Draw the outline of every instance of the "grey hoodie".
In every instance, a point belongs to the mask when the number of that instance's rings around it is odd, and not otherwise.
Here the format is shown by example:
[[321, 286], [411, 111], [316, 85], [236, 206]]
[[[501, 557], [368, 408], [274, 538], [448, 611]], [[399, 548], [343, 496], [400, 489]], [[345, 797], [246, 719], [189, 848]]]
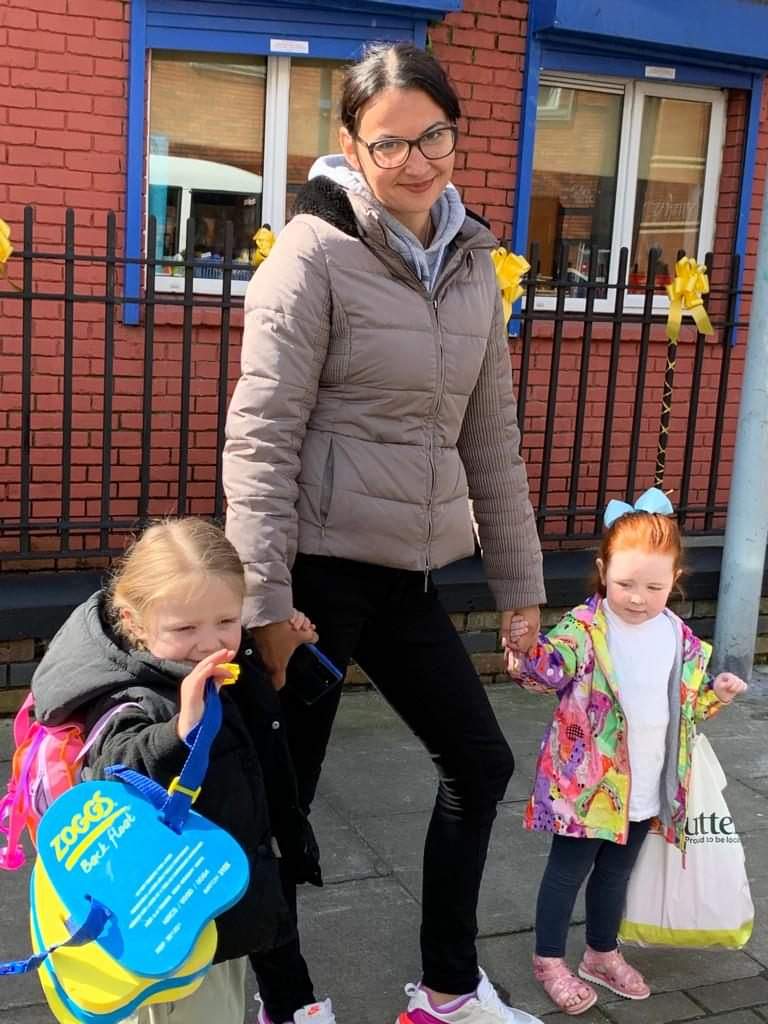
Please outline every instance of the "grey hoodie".
[[[379, 203], [380, 219], [390, 247], [404, 258], [428, 292], [432, 292], [444, 262], [447, 249], [459, 232], [466, 218], [466, 210], [455, 187], [449, 184], [432, 208], [431, 214], [434, 230], [434, 237], [426, 250], [415, 235], [383, 207]], [[372, 203], [376, 202], [362, 175], [349, 166], [342, 154], [335, 154], [318, 158], [311, 168], [308, 176], [310, 180], [319, 176], [327, 177], [343, 188], [363, 197]]]
[[[37, 719], [47, 725], [56, 725], [73, 717], [85, 706], [118, 692], [124, 695], [134, 688], [137, 692], [149, 689], [160, 691], [166, 698], [175, 702], [179, 684], [187, 669], [178, 663], [158, 660], [148, 652], [124, 649], [104, 618], [99, 594], [95, 594], [75, 610], [54, 637], [34, 676], [32, 685]], [[174, 726], [168, 739], [174, 746], [179, 745]]]

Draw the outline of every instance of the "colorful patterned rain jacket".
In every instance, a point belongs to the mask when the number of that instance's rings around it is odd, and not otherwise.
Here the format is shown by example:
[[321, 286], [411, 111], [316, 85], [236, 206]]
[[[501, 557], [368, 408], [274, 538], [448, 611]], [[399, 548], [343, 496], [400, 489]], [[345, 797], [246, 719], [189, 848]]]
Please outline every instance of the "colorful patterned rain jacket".
[[[533, 792], [526, 808], [524, 822], [526, 829], [626, 843], [630, 787], [627, 724], [618, 696], [618, 685], [608, 649], [606, 621], [599, 594], [571, 611], [527, 653], [509, 658], [510, 675], [528, 690], [554, 693], [560, 698], [553, 719], [542, 741]], [[677, 649], [669, 683], [670, 711], [665, 762], [662, 770], [660, 824], [667, 840], [684, 848], [687, 796], [695, 725], [717, 713], [723, 706], [712, 688], [712, 679], [707, 670], [712, 647], [698, 638], [675, 614], [666, 609], [677, 635]]]

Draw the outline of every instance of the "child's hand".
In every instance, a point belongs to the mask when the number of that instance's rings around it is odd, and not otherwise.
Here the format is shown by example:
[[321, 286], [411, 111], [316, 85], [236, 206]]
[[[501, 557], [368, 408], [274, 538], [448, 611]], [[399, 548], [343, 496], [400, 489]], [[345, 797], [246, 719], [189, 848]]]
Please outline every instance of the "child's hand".
[[516, 651], [526, 654], [537, 641], [540, 627], [540, 610], [538, 606], [513, 610], [509, 610], [501, 612], [501, 625], [500, 630], [502, 647], [504, 651]]
[[218, 689], [231, 676], [228, 669], [224, 667], [225, 663], [232, 661], [236, 654], [235, 650], [221, 649], [198, 663], [182, 682], [180, 690], [180, 709], [177, 728], [177, 733], [183, 742], [202, 718], [204, 707], [204, 692], [207, 679], [213, 677]]
[[745, 692], [748, 688], [747, 683], [733, 673], [727, 672], [721, 672], [715, 678], [713, 684], [713, 688], [716, 695], [723, 703], [730, 703], [739, 695]]
[[526, 620], [520, 616], [516, 615], [509, 620], [509, 624], [505, 633], [502, 637], [502, 645], [504, 649], [520, 650], [520, 642], [529, 632], [529, 626]]
[[514, 678], [519, 678], [523, 671], [524, 661], [525, 656], [514, 649], [509, 645], [504, 652], [505, 668], [508, 674]]
[[265, 667], [275, 689], [281, 689], [285, 683], [287, 664], [296, 649], [304, 643], [315, 643], [318, 639], [318, 634], [313, 623], [302, 613], [294, 609], [289, 619], [252, 629], [251, 633]]
[[299, 633], [307, 634], [307, 638], [300, 642], [316, 643], [318, 639], [318, 635], [315, 626], [308, 617], [298, 610], [294, 609], [291, 618], [288, 620], [293, 630]]

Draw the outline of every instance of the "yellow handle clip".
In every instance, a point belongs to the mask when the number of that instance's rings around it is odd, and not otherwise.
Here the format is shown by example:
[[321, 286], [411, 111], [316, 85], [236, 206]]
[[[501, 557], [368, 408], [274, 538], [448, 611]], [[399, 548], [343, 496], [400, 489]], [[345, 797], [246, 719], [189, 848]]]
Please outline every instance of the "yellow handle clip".
[[232, 685], [236, 683], [239, 677], [241, 669], [239, 665], [234, 663], [224, 663], [219, 667], [227, 669], [230, 677], [219, 681], [221, 686], [228, 685]]
[[175, 776], [169, 785], [167, 791], [169, 796], [178, 791], [179, 792], [191, 798], [192, 803], [194, 803], [198, 797], [201, 791], [201, 786], [194, 790], [193, 790], [180, 784], [180, 776]]

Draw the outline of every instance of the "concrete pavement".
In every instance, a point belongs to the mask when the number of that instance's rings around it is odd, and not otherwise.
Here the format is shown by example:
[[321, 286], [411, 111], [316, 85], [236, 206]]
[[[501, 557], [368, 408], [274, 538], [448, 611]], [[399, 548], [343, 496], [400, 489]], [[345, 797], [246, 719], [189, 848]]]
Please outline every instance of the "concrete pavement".
[[[344, 695], [313, 818], [322, 848], [326, 887], [302, 892], [301, 910], [304, 944], [319, 994], [332, 996], [339, 1024], [390, 1024], [404, 1007], [403, 984], [418, 977], [418, 936], [421, 850], [435, 789], [434, 767], [418, 743], [374, 691], [353, 691]], [[646, 975], [655, 993], [647, 1002], [631, 1003], [606, 993], [591, 1011], [579, 1018], [587, 1024], [653, 1024], [704, 1019], [722, 1024], [757, 1024], [768, 1019], [768, 674], [757, 674], [748, 697], [712, 722], [706, 730], [729, 778], [726, 799], [744, 840], [757, 916], [754, 935], [744, 951], [671, 952], [632, 950], [627, 955]], [[553, 703], [505, 684], [490, 688], [491, 700], [513, 748], [518, 766], [495, 826], [479, 911], [481, 962], [501, 993], [509, 995], [515, 1004], [543, 1016], [548, 1024], [562, 1024], [567, 1018], [555, 1012], [530, 975], [534, 901], [548, 848], [547, 836], [525, 834], [519, 821], [529, 788], [539, 740]], [[0, 959], [17, 958], [28, 953], [26, 875], [0, 873]], [[35, 977], [0, 978], [0, 1020], [13, 1024], [48, 1024], [51, 1020]], [[0, 722], [0, 778], [6, 778], [10, 753], [10, 722]], [[577, 957], [583, 943], [583, 903], [580, 899], [571, 933], [571, 958]]]

